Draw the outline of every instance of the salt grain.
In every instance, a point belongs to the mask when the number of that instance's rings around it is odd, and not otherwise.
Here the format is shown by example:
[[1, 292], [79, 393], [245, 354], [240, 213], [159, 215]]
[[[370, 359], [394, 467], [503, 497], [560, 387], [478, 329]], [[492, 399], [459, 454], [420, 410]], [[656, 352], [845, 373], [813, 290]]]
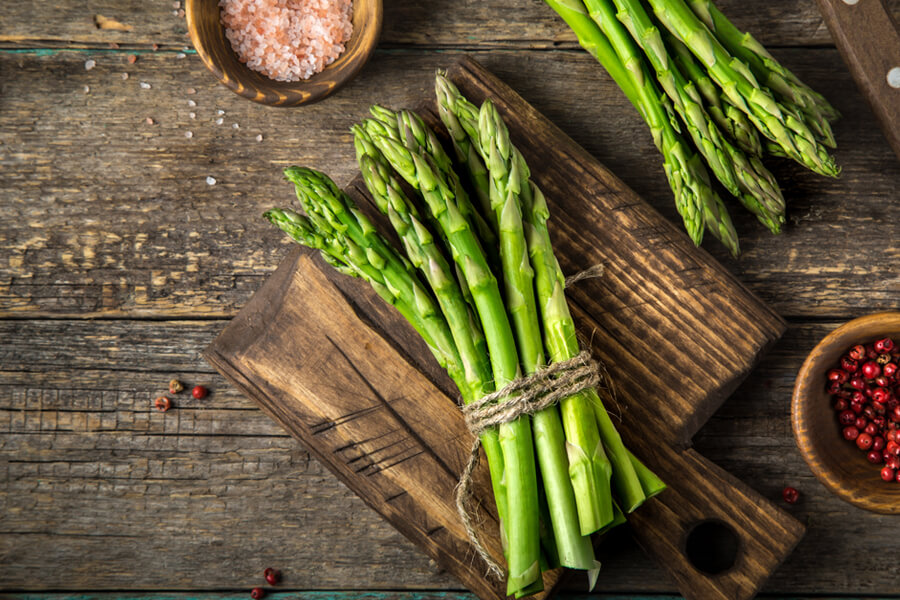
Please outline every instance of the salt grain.
[[145, 89], [151, 89], [151, 85], [149, 83], [141, 81], [139, 85], [140, 85], [140, 88]]
[[193, 135], [192, 131], [186, 131], [184, 135], [185, 135], [185, 137], [189, 139], [193, 137]]
[[216, 184], [216, 180], [214, 177], [208, 176], [206, 179], [206, 183], [211, 186]]
[[176, 54], [176, 58], [181, 59], [185, 58], [186, 56], [186, 54], [182, 52], [180, 52]]
[[215, 120], [215, 123], [218, 125], [222, 125], [224, 120], [224, 119], [220, 117]]
[[239, 128], [239, 124], [237, 123], [233, 123], [232, 126], [233, 129], [237, 129]]
[[92, 69], [96, 66], [96, 62], [92, 59], [87, 59], [84, 64], [84, 68], [88, 71]]
[[147, 125], [151, 125], [155, 124], [154, 118], [148, 117], [144, 120]]
[[90, 87], [86, 85], [84, 87], [84, 93], [87, 94], [90, 92]]
[[186, 93], [189, 94], [194, 94], [196, 93], [196, 89], [192, 88], [187, 88]]
[[217, 116], [218, 115], [224, 115], [225, 113], [225, 111], [220, 109], [216, 111]]
[[174, 16], [178, 16], [178, 10], [173, 10], [172, 13]]
[[122, 80], [126, 80], [129, 78], [129, 74], [126, 72], [125, 72], [121, 74], [121, 76]]
[[188, 100], [187, 103], [189, 107], [196, 107], [196, 102], [192, 100]]
[[350, 38], [352, 31], [351, 14], [352, 0], [311, 0], [286, 2], [282, 0], [219, 0], [222, 22], [226, 28], [226, 35], [238, 57], [250, 68], [278, 81], [297, 81], [308, 78], [333, 62], [344, 50], [344, 45]]
[[189, 118], [191, 119], [195, 119], [196, 115], [194, 112], [190, 112], [189, 114]]
[[261, 142], [263, 140], [263, 136], [260, 134], [258, 134], [255, 139], [256, 139], [257, 142]]

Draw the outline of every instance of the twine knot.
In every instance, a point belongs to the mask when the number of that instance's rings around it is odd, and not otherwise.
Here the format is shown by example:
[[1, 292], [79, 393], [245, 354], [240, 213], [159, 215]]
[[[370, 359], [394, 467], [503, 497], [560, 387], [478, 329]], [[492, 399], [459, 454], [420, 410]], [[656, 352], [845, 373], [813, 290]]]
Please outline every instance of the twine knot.
[[515, 380], [503, 388], [462, 407], [466, 425], [475, 437], [467, 464], [460, 478], [456, 494], [456, 504], [459, 515], [471, 543], [494, 575], [503, 578], [503, 569], [490, 556], [481, 542], [472, 522], [471, 512], [467, 508], [472, 495], [471, 482], [472, 474], [479, 461], [480, 434], [491, 428], [514, 421], [522, 416], [536, 413], [554, 405], [566, 398], [596, 386], [600, 383], [601, 365], [593, 359], [589, 351], [583, 351], [573, 358], [546, 366], [529, 376]]

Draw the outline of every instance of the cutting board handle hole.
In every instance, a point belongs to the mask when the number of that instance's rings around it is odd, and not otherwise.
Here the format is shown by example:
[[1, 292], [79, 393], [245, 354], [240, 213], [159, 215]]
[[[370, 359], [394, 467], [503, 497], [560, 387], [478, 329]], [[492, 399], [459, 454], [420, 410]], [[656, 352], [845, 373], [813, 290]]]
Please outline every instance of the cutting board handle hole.
[[707, 519], [691, 525], [685, 537], [684, 546], [684, 552], [690, 563], [699, 571], [708, 575], [721, 575], [731, 570], [736, 563], [741, 549], [740, 539], [732, 526], [718, 519]]

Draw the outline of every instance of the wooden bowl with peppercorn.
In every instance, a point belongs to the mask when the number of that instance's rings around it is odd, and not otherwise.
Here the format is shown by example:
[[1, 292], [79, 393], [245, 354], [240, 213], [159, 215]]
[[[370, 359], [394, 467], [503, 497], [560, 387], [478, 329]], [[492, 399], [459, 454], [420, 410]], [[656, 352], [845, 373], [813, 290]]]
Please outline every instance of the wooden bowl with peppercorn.
[[[381, 31], [383, 16], [382, 0], [338, 0], [332, 4], [340, 14], [326, 14], [261, 0], [186, 0], [187, 25], [193, 45], [208, 69], [225, 85], [239, 95], [265, 105], [286, 107], [312, 103], [329, 96], [353, 78], [368, 60], [375, 48]], [[289, 31], [278, 28], [285, 22], [292, 23]]]
[[797, 376], [792, 399], [792, 426], [799, 449], [814, 474], [826, 487], [844, 500], [869, 511], [887, 514], [900, 514], [900, 312], [886, 312], [855, 319], [837, 328], [818, 343], [806, 359]]

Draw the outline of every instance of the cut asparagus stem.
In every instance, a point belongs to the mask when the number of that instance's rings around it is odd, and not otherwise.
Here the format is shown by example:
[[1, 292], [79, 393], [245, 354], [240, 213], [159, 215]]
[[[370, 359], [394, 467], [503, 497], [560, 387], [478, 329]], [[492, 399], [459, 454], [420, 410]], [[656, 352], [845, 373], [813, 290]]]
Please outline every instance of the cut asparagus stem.
[[628, 455], [644, 491], [645, 496], [649, 499], [663, 491], [668, 486], [651, 470], [628, 450]]

